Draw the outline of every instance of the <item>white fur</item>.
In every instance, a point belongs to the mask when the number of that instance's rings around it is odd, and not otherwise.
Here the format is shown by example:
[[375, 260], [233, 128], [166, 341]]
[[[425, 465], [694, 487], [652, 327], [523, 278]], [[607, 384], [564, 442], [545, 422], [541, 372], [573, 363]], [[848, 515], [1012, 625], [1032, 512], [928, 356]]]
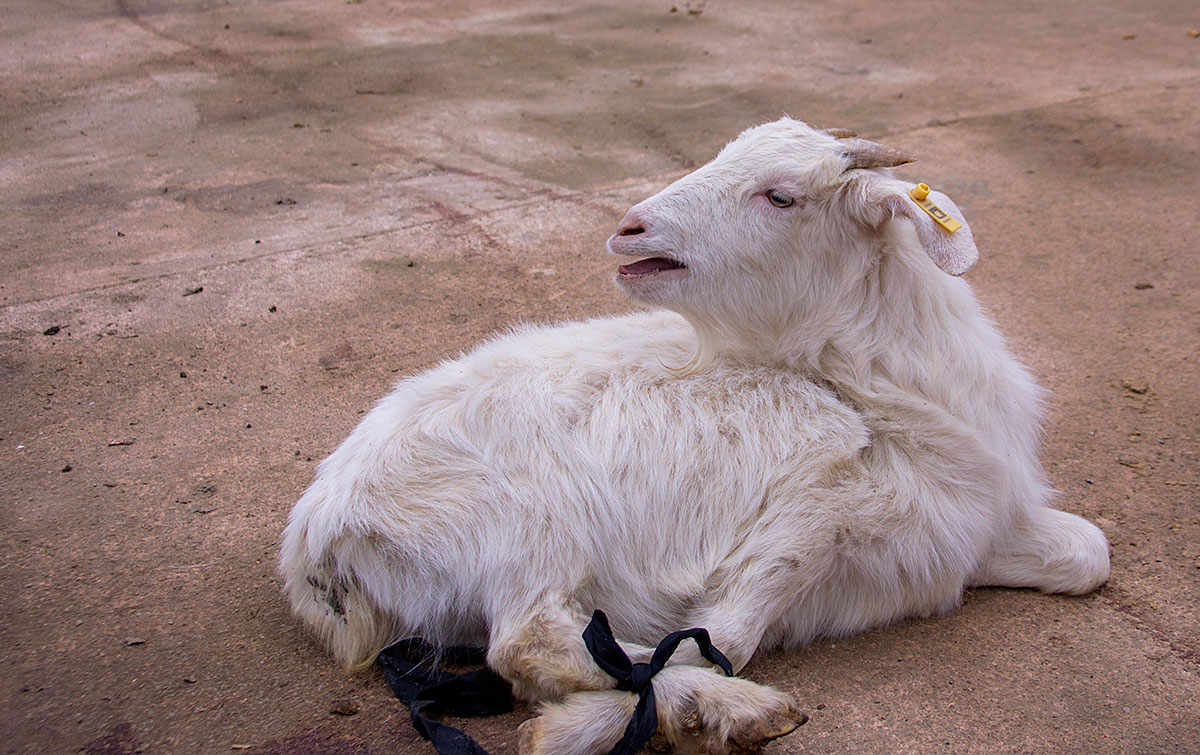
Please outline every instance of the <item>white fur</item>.
[[[436, 642], [488, 644], [490, 662], [526, 699], [563, 702], [524, 729], [523, 748], [545, 753], [572, 741], [580, 752], [605, 751], [620, 734], [632, 704], [588, 658], [579, 635], [592, 609], [602, 608], [635, 661], [669, 631], [703, 625], [739, 669], [759, 647], [790, 646], [954, 608], [965, 586], [992, 584], [1083, 594], [1103, 583], [1108, 573], [1107, 542], [1096, 526], [1048, 507], [1049, 490], [1037, 456], [1041, 392], [984, 315], [966, 283], [937, 268], [961, 272], [975, 259], [970, 230], [942, 237], [887, 169], [849, 169], [842, 141], [788, 118], [747, 131], [705, 166], [632, 209], [608, 245], [615, 254], [671, 257], [687, 269], [617, 279], [631, 297], [670, 310], [517, 331], [399, 384], [326, 461], [290, 516], [280, 557], [288, 598], [345, 665], [366, 664], [392, 639], [417, 634]], [[660, 687], [660, 731], [680, 749], [693, 740], [714, 751], [773, 736], [791, 712], [775, 691], [696, 668], [701, 677], [666, 677]], [[773, 188], [798, 200], [784, 209], [766, 200]], [[679, 662], [704, 665], [685, 645]]]

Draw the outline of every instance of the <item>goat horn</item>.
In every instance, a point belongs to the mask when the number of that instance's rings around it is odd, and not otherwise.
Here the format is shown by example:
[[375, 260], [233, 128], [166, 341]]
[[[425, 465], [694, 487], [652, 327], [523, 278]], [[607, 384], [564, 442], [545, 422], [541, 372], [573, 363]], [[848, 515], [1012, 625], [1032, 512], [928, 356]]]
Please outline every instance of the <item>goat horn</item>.
[[839, 128], [829, 128], [824, 130], [825, 133], [838, 139], [852, 138], [858, 136], [857, 132], [849, 129]]
[[911, 162], [915, 159], [899, 151], [867, 140], [854, 138], [847, 142], [847, 147], [842, 155], [850, 160], [846, 170], [859, 168], [864, 169], [887, 167], [893, 167]]

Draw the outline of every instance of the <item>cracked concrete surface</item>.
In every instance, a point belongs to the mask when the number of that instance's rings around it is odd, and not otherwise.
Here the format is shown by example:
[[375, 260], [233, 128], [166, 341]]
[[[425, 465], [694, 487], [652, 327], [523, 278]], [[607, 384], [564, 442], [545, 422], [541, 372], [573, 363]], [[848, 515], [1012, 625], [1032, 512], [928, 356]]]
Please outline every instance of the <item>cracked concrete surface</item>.
[[[848, 127], [919, 156], [901, 175], [943, 188], [968, 212], [983, 258], [968, 279], [1054, 399], [1044, 458], [1063, 507], [1100, 523], [1113, 543], [1113, 579], [1084, 599], [979, 589], [953, 614], [755, 659], [746, 675], [795, 693], [813, 719], [771, 752], [1194, 752], [1200, 737], [1200, 383], [1200, 145], [1200, 15], [1193, 2], [929, 3], [609, 2], [604, 3], [80, 0], [13, 0], [0, 33], [0, 488], [3, 543], [2, 747], [8, 752], [267, 752], [426, 752], [377, 673], [347, 678], [289, 617], [274, 574], [275, 544], [286, 513], [319, 462], [391, 383], [512, 325], [628, 311], [609, 281], [603, 242], [627, 206], [704, 161], [743, 127], [787, 113], [820, 125]], [[467, 726], [492, 752], [510, 753], [525, 710]], [[344, 700], [359, 710], [351, 717], [330, 714]]]

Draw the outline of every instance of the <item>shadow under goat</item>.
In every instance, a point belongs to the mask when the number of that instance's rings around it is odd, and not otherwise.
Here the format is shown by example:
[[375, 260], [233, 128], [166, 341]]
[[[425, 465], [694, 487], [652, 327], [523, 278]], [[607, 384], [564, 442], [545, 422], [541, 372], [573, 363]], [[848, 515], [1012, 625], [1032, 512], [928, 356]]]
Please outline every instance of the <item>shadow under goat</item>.
[[[952, 200], [936, 191], [923, 200], [963, 225], [952, 232], [934, 220], [889, 169], [909, 159], [874, 142], [784, 119], [747, 130], [703, 167], [630, 209], [607, 244], [612, 255], [641, 258], [619, 267], [615, 283], [634, 299], [662, 310], [550, 327], [525, 327], [398, 384], [324, 463], [289, 517], [280, 557], [286, 592], [296, 612], [349, 668], [363, 666], [397, 638], [417, 635], [445, 645], [487, 645], [487, 662], [526, 700], [543, 703], [539, 715], [521, 726], [522, 753], [605, 753], [620, 738], [637, 700], [594, 664], [580, 635], [593, 609], [606, 611], [618, 641], [634, 661], [645, 662], [658, 639], [675, 630], [703, 626], [738, 670], [761, 648], [789, 647], [953, 609], [968, 586], [1030, 587], [1053, 593], [1085, 594], [1109, 575], [1108, 545], [1101, 530], [1078, 516], [1056, 510], [1038, 455], [1042, 394], [960, 278], [978, 257], [970, 229]], [[787, 694], [716, 671], [689, 642], [655, 678], [659, 743], [686, 752], [733, 752], [785, 735], [803, 718]]]

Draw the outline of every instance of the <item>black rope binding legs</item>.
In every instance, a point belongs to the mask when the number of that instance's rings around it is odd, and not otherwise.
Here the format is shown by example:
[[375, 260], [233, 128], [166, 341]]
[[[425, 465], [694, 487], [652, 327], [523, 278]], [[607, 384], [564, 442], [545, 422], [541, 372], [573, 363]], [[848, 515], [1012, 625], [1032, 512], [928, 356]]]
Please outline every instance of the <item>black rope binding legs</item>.
[[696, 628], [674, 632], [666, 636], [658, 645], [648, 663], [632, 663], [615, 639], [605, 614], [597, 609], [583, 634], [586, 647], [598, 666], [617, 681], [616, 689], [639, 694], [639, 699], [632, 717], [621, 740], [610, 750], [609, 755], [634, 755], [651, 739], [657, 730], [658, 723], [655, 697], [652, 679], [662, 669], [681, 643], [687, 639], [695, 640], [703, 657], [721, 668], [727, 677], [733, 675], [732, 663], [712, 644], [707, 629]]
[[[417, 637], [396, 642], [381, 652], [377, 661], [397, 698], [409, 708], [413, 726], [421, 736], [432, 744], [439, 755], [489, 755], [472, 738], [460, 730], [430, 717], [446, 715], [468, 717], [496, 715], [511, 711], [514, 701], [509, 683], [487, 667], [458, 674], [438, 668], [439, 660], [455, 666], [486, 664], [486, 650], [458, 647], [438, 648]], [[608, 755], [635, 755], [653, 736], [659, 727], [652, 679], [664, 666], [685, 639], [694, 639], [704, 658], [722, 669], [726, 676], [733, 676], [732, 664], [711, 642], [707, 629], [695, 628], [671, 633], [659, 643], [648, 663], [633, 663], [615, 639], [605, 614], [597, 609], [583, 634], [585, 645], [599, 667], [618, 682], [614, 689], [635, 693], [640, 697], [622, 738], [610, 751]]]

